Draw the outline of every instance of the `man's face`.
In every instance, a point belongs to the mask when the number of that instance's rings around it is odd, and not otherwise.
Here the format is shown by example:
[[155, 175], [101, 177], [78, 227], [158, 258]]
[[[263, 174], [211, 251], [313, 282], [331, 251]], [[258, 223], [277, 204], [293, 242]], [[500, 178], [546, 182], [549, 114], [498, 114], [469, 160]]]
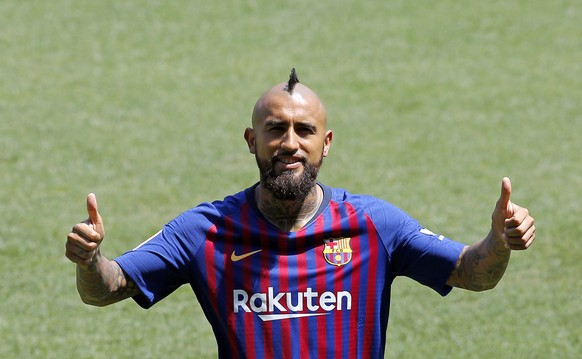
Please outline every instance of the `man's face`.
[[276, 198], [284, 200], [290, 200], [304, 198], [314, 186], [323, 157], [327, 156], [332, 139], [332, 132], [326, 129], [326, 118], [325, 109], [315, 94], [303, 86], [298, 86], [292, 95], [276, 87], [269, 91], [259, 99], [253, 113], [253, 128], [245, 130], [245, 136], [251, 153], [254, 153], [260, 171], [261, 183], [265, 188], [271, 191]]

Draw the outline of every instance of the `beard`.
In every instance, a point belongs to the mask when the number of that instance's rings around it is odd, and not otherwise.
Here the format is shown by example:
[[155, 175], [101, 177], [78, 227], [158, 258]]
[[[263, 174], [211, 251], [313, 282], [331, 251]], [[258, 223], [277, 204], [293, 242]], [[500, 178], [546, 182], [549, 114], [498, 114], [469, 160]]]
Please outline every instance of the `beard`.
[[318, 173], [323, 161], [323, 155], [317, 163], [312, 163], [304, 162], [304, 169], [300, 176], [296, 176], [292, 170], [283, 171], [280, 175], [275, 174], [274, 167], [275, 159], [267, 160], [261, 160], [255, 155], [257, 164], [259, 168], [260, 174], [261, 185], [270, 191], [277, 200], [300, 200], [305, 198], [315, 185]]

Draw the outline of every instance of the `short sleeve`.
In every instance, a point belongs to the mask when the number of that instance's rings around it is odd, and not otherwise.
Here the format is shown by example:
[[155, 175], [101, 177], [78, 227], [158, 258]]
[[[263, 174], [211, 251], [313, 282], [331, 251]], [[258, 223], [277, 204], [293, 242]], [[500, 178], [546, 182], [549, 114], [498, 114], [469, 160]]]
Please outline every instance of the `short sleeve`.
[[420, 225], [414, 220], [410, 220], [405, 223], [401, 229], [398, 244], [394, 249], [393, 256], [397, 275], [401, 275], [409, 277], [420, 283], [430, 287], [443, 296], [449, 293], [453, 288], [446, 283], [455, 267], [458, 259], [465, 245], [452, 240], [441, 235], [435, 234]]
[[387, 251], [390, 259], [391, 273], [395, 276], [406, 276], [418, 282], [431, 288], [443, 296], [449, 293], [452, 288], [446, 282], [456, 265], [459, 256], [465, 245], [441, 235], [436, 234], [421, 226], [418, 222], [403, 211], [389, 203], [376, 199], [369, 202], [366, 211], [370, 216]]
[[193, 262], [209, 225], [208, 218], [212, 208], [208, 205], [202, 205], [184, 213], [170, 222], [158, 233], [134, 249], [114, 259], [129, 277], [133, 280], [140, 290], [142, 294], [133, 298], [141, 307], [148, 308], [166, 297], [182, 285], [191, 281]]
[[169, 241], [165, 237], [172, 235], [162, 231], [139, 247], [133, 250], [129, 251], [114, 259], [121, 267], [124, 271], [135, 283], [140, 290], [142, 294], [133, 298], [138, 304], [144, 308], [148, 308], [167, 296], [184, 283], [184, 280], [176, 261], [171, 252], [163, 245]]

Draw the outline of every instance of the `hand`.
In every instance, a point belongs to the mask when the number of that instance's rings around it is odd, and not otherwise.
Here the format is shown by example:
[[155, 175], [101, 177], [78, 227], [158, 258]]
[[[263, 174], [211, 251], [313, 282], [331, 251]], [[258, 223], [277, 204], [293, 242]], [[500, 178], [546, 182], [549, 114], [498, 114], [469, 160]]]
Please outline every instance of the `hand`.
[[73, 227], [71, 232], [67, 235], [66, 247], [66, 257], [73, 262], [85, 268], [89, 267], [95, 260], [99, 254], [99, 246], [104, 237], [105, 233], [102, 219], [98, 211], [97, 201], [94, 194], [90, 193], [87, 197], [86, 205], [89, 218], [83, 222], [77, 224]]
[[527, 208], [523, 208], [511, 202], [510, 198], [511, 194], [511, 180], [506, 177], [502, 179], [501, 194], [499, 199], [492, 214], [492, 229], [495, 237], [503, 241], [505, 248], [513, 250], [525, 250], [532, 244], [535, 239], [535, 226], [533, 217], [530, 216]]

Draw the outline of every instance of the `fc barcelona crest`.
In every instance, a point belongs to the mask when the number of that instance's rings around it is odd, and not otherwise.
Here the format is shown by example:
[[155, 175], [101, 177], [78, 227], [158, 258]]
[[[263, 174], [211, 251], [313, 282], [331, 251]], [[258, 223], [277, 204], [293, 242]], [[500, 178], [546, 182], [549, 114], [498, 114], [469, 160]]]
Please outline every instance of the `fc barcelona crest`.
[[325, 239], [324, 244], [323, 255], [327, 263], [336, 266], [342, 266], [350, 262], [352, 258], [352, 250], [350, 246], [350, 238], [336, 238], [332, 239]]

